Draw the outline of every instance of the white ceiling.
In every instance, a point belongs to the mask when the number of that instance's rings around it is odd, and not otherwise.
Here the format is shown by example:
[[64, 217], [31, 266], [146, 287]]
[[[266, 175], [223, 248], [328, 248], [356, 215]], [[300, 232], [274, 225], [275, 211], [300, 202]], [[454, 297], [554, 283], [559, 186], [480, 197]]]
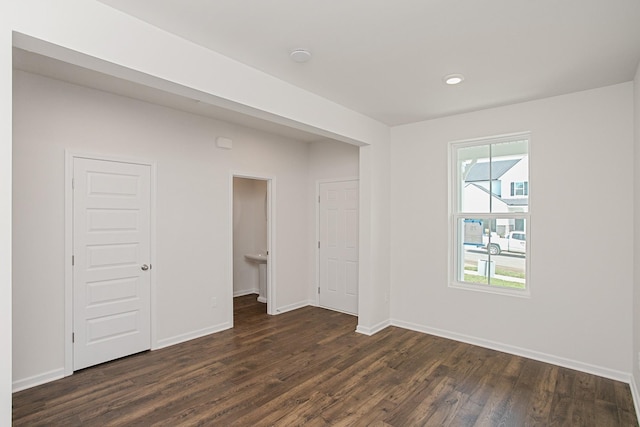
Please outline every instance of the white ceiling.
[[[104, 3], [147, 22], [390, 125], [395, 125], [594, 88], [633, 80], [640, 57], [640, 0], [254, 0], [100, 0]], [[310, 62], [303, 64], [294, 63], [287, 57], [291, 49], [308, 48], [314, 54]], [[450, 88], [442, 83], [442, 76], [451, 73], [462, 73], [467, 79], [460, 85]]]

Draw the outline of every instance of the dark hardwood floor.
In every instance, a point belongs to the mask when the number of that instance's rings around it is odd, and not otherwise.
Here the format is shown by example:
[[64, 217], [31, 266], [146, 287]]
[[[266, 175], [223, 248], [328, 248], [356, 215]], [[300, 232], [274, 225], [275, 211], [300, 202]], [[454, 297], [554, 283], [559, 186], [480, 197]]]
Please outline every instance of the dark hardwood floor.
[[628, 385], [588, 374], [441, 338], [392, 327], [371, 337], [355, 334], [356, 318], [319, 308], [308, 307], [273, 317], [266, 315], [265, 305], [255, 302], [255, 295], [236, 298], [234, 329], [156, 351], [143, 353], [80, 371], [69, 377], [13, 394], [14, 426], [145, 426], [149, 425], [254, 426], [334, 425], [381, 426], [530, 426], [634, 426], [637, 422]]

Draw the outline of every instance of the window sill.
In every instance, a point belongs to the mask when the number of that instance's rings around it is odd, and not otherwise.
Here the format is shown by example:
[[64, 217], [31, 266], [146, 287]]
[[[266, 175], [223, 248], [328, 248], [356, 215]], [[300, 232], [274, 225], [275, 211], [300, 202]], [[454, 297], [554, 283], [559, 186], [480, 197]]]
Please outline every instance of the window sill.
[[513, 289], [502, 287], [481, 284], [453, 281], [449, 281], [449, 288], [452, 288], [494, 294], [523, 298], [531, 298], [531, 295], [529, 286], [525, 289]]

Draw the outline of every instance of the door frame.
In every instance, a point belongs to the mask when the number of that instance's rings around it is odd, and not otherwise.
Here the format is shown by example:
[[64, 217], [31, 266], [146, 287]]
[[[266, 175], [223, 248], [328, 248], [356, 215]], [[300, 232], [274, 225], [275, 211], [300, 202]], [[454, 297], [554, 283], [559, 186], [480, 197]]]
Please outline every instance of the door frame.
[[[316, 180], [315, 209], [315, 214], [316, 218], [315, 222], [316, 228], [316, 243], [314, 244], [315, 252], [315, 278], [316, 288], [313, 293], [315, 294], [314, 305], [320, 307], [319, 295], [320, 281], [320, 248], [317, 246], [320, 241], [320, 188], [321, 184], [353, 181], [358, 181], [358, 193], [360, 188], [360, 180], [358, 176], [353, 176], [351, 177], [323, 179]], [[358, 202], [358, 231], [360, 235], [360, 208], [359, 197]], [[360, 262], [360, 241], [358, 237], [358, 262]], [[358, 286], [358, 298], [360, 294], [360, 283]], [[357, 318], [359, 315], [359, 303], [358, 305], [358, 313], [354, 314]], [[352, 315], [352, 313], [346, 313]]]
[[232, 171], [230, 174], [229, 185], [229, 259], [230, 281], [228, 286], [230, 298], [228, 302], [230, 311], [231, 323], [233, 326], [233, 285], [234, 281], [233, 272], [234, 259], [233, 252], [234, 229], [233, 224], [233, 211], [234, 197], [233, 178], [241, 178], [259, 180], [267, 182], [267, 249], [269, 257], [267, 264], [267, 288], [266, 292], [267, 298], [267, 314], [272, 315], [278, 315], [277, 303], [276, 262], [277, 257], [276, 244], [276, 205], [274, 201], [276, 200], [276, 176], [257, 173]]
[[[79, 158], [126, 163], [138, 164], [150, 167], [150, 265], [156, 265], [156, 207], [157, 181], [156, 177], [157, 171], [155, 161], [107, 155], [91, 154], [65, 150], [65, 213], [64, 242], [65, 288], [64, 353], [64, 376], [73, 375], [73, 344], [72, 340], [73, 326], [73, 270], [71, 262], [73, 251], [73, 195], [72, 186], [74, 159]], [[156, 310], [156, 268], [151, 268], [150, 273], [150, 312], [151, 350], [157, 349]]]

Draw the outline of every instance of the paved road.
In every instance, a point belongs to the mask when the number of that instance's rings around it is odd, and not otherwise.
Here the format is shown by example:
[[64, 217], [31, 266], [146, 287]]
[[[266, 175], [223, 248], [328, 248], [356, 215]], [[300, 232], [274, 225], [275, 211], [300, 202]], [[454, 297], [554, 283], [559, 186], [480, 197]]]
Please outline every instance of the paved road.
[[[521, 271], [524, 271], [525, 267], [525, 257], [521, 255], [502, 253], [503, 254], [491, 256], [491, 259], [496, 262], [496, 265]], [[478, 259], [488, 259], [488, 255], [486, 251], [473, 249], [465, 249], [465, 262], [471, 264], [477, 264]]]

